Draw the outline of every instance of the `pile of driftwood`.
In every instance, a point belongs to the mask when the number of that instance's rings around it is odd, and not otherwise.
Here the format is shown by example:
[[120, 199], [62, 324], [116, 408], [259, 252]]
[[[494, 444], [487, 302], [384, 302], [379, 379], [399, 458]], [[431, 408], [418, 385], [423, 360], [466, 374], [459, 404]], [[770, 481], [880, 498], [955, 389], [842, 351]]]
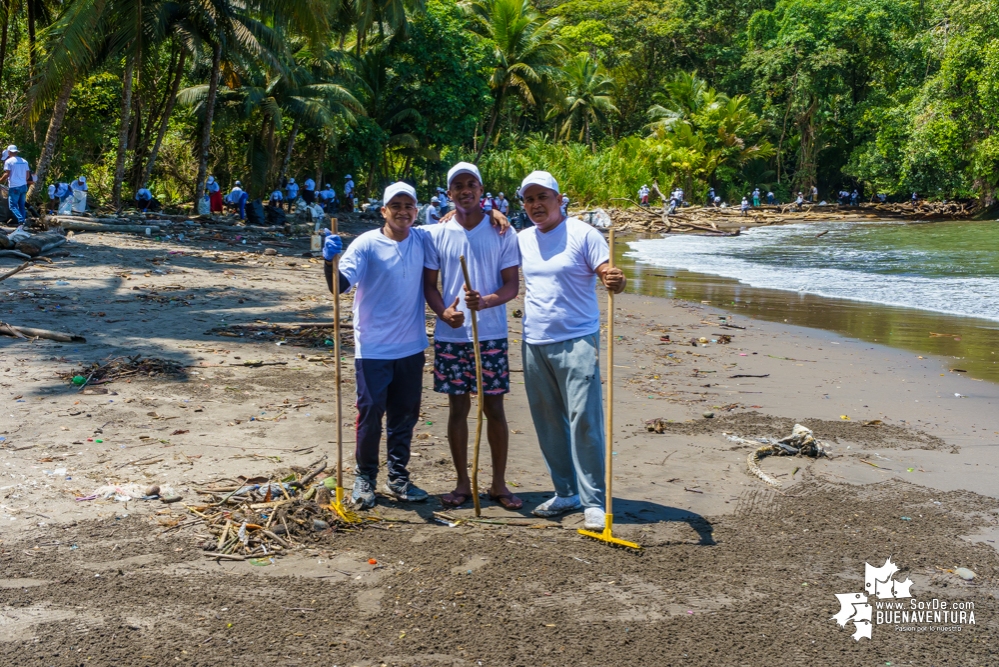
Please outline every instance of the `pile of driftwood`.
[[57, 232], [46, 232], [13, 241], [7, 233], [0, 231], [0, 257], [8, 256], [26, 260], [50, 253], [60, 246], [66, 243], [67, 239], [64, 235]]
[[[89, 367], [72, 371], [61, 371], [56, 373], [57, 376], [81, 388], [89, 386], [105, 384], [127, 377], [138, 375], [153, 377], [161, 375], [168, 375], [186, 379], [187, 374], [184, 366], [176, 361], [154, 358], [142, 358], [141, 353], [128, 357], [118, 357], [108, 360], [103, 363], [94, 362]], [[81, 383], [74, 378], [78, 377], [85, 378]]]
[[50, 225], [57, 226], [66, 231], [126, 232], [143, 234], [148, 233], [159, 233], [162, 225], [167, 226], [173, 223], [168, 219], [145, 219], [140, 213], [135, 215], [107, 216], [93, 217], [87, 216], [53, 215], [46, 218]]
[[265, 477], [235, 480], [236, 484], [198, 489], [199, 494], [208, 496], [208, 501], [186, 507], [211, 535], [201, 544], [206, 556], [221, 560], [241, 560], [265, 559], [282, 554], [301, 542], [318, 540], [335, 532], [357, 530], [363, 523], [346, 523], [332, 507], [331, 491], [325, 482], [312, 483], [327, 467], [324, 459], [310, 466], [310, 472], [299, 469], [280, 479]]
[[[280, 338], [290, 345], [305, 347], [331, 347], [334, 334], [334, 326], [332, 322], [318, 323], [259, 323], [234, 324], [216, 327], [204, 333], [208, 335], [231, 337], [248, 337], [266, 339]], [[352, 347], [353, 343], [352, 323], [341, 323], [340, 330], [342, 347]]]
[[971, 216], [978, 212], [974, 200], [933, 201], [919, 200], [914, 204], [910, 202], [904, 203], [882, 203], [864, 206], [863, 209], [869, 211], [876, 211], [880, 217], [890, 217], [895, 216], [905, 218], [932, 219], [939, 219], [962, 218]]

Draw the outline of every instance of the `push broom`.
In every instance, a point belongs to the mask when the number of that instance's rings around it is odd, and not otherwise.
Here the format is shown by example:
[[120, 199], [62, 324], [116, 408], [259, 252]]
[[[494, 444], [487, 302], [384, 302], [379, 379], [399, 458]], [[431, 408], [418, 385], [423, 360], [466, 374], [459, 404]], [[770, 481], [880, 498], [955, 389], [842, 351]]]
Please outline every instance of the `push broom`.
[[[481, 510], [477, 482], [477, 478], [483, 417], [483, 390], [481, 367], [481, 353], [479, 345], [476, 310], [470, 311], [472, 326], [476, 381], [476, 385], [478, 393], [477, 400], [477, 418], [476, 431], [474, 443], [471, 482], [475, 517], [481, 516]], [[470, 282], [470, 277], [465, 257], [463, 254], [460, 259], [465, 284], [469, 291], [473, 289]]]
[[[607, 316], [608, 328], [607, 361], [607, 393], [605, 453], [606, 496], [605, 525], [602, 532], [596, 532], [583, 529], [577, 530], [580, 534], [612, 544], [635, 549], [642, 549], [639, 544], [614, 537], [612, 533], [613, 517], [612, 501], [613, 421], [613, 375], [614, 361], [613, 357], [614, 345], [614, 295], [613, 291], [608, 290], [608, 312]], [[614, 231], [611, 227], [608, 241], [610, 250], [609, 268], [614, 269]]]
[[[339, 255], [333, 257], [334, 317], [335, 386], [336, 407], [335, 412], [336, 419], [337, 471], [335, 498], [331, 506], [334, 512], [344, 521], [348, 523], [360, 523], [361, 519], [357, 514], [344, 506], [343, 467], [342, 400], [340, 318], [339, 267]], [[331, 233], [337, 234], [337, 218], [331, 218]]]

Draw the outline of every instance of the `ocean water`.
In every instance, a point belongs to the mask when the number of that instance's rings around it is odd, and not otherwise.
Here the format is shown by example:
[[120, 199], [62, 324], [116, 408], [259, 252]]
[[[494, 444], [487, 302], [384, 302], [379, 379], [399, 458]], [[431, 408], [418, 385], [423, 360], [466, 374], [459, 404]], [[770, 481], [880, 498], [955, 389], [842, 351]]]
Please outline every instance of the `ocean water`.
[[751, 287], [913, 309], [999, 322], [999, 221], [900, 222], [886, 221], [854, 223], [830, 222], [754, 228], [737, 237], [712, 237], [680, 235], [630, 241], [625, 256], [636, 264], [731, 278]]

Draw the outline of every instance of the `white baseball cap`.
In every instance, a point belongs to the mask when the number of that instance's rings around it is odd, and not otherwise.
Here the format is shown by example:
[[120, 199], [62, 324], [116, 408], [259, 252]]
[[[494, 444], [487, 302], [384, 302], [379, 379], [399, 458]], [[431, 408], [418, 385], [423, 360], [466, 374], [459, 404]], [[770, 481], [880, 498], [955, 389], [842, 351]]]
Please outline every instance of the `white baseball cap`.
[[498, 196], [502, 197], [505, 196], [503, 192], [500, 192]]
[[552, 190], [557, 194], [560, 194], [559, 186], [555, 178], [549, 172], [543, 171], [534, 171], [529, 174], [523, 179], [520, 189], [522, 197], [530, 185], [537, 185]]
[[393, 198], [399, 195], [406, 195], [413, 199], [414, 202], [418, 202], [416, 190], [412, 186], [407, 183], [401, 181], [392, 184], [385, 189], [383, 196], [383, 205], [387, 205]]
[[295, 179], [293, 178], [289, 178], [288, 182], [289, 184], [293, 184], [295, 183]]
[[345, 180], [350, 179], [353, 177], [349, 174], [348, 173], [345, 177]]
[[437, 203], [439, 202], [439, 198], [436, 196], [432, 196], [431, 201], [431, 203]]
[[18, 149], [16, 145], [11, 144], [7, 147], [7, 151], [10, 152], [18, 152]]
[[213, 176], [208, 176], [207, 181], [207, 183], [214, 183], [214, 179], [215, 180]]
[[331, 189], [331, 185], [327, 183], [325, 186], [327, 189]]
[[474, 164], [467, 162], [460, 162], [451, 167], [447, 176], [448, 189], [454, 178], [461, 174], [469, 174], [475, 176], [481, 186], [482, 182], [482, 178], [478, 167]]
[[84, 176], [80, 176], [79, 178], [80, 182], [85, 183], [86, 183], [86, 177]]

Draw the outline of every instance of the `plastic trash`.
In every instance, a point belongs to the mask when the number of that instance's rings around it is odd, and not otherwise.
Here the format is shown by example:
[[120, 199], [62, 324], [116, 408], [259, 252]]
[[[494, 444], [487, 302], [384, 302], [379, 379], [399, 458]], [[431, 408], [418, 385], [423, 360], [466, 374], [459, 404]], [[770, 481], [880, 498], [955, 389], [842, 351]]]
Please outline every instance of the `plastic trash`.
[[87, 191], [81, 190], [75, 190], [73, 193], [72, 212], [83, 212], [86, 210], [87, 200]]
[[74, 385], [79, 386], [83, 385], [86, 381], [86, 378], [80, 375], [73, 376], [72, 382]]
[[210, 215], [210, 199], [208, 195], [205, 195], [198, 203], [197, 211], [199, 215]]
[[610, 216], [603, 208], [598, 208], [592, 213], [590, 222], [594, 226], [600, 228], [609, 228], [612, 223]]
[[966, 581], [974, 580], [978, 576], [973, 571], [967, 568], [961, 567], [954, 570], [954, 574]]

